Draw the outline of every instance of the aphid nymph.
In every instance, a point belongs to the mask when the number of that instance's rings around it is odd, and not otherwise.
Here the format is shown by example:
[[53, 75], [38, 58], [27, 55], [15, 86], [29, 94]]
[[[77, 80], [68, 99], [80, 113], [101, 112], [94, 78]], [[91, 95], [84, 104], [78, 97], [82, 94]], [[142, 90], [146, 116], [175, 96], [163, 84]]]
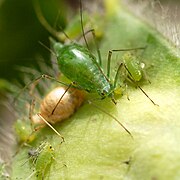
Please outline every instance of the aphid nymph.
[[43, 142], [38, 148], [34, 149], [30, 149], [30, 152], [29, 150], [28, 154], [30, 157], [29, 159], [32, 163], [35, 170], [27, 179], [28, 179], [34, 175], [35, 173], [37, 178], [38, 179], [44, 179], [46, 173], [48, 169], [47, 169], [51, 164], [53, 160], [55, 160], [54, 148], [53, 148], [51, 144], [47, 142]]

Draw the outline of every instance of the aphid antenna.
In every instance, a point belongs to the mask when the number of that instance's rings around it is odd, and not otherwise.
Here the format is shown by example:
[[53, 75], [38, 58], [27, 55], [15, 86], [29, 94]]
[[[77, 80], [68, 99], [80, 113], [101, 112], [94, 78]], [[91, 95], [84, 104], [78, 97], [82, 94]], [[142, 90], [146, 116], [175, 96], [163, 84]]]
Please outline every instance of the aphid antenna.
[[22, 165], [21, 163], [21, 167], [25, 165], [31, 158], [33, 158], [33, 162], [32, 163], [34, 164], [37, 158], [37, 157], [41, 152], [42, 151], [41, 146], [37, 148], [33, 148], [33, 153], [31, 152], [30, 154], [30, 150], [32, 150], [32, 146], [31, 148], [28, 152], [29, 157], [28, 158]]
[[42, 75], [38, 77], [31, 81], [22, 88], [21, 91], [17, 94], [12, 103], [15, 104], [15, 103], [19, 97], [25, 90], [26, 89], [32, 84], [33, 84], [41, 80], [42, 79], [47, 79], [52, 80], [61, 84], [68, 87], [70, 85], [65, 83], [61, 81], [60, 81], [55, 78], [51, 76], [46, 74], [42, 74]]
[[53, 35], [57, 38], [58, 38], [58, 32], [52, 28], [44, 17], [43, 15], [40, 7], [39, 2], [38, 0], [33, 0], [33, 3], [36, 15], [38, 19], [41, 24], [49, 33]]
[[54, 51], [47, 46], [43, 43], [40, 41], [38, 41], [38, 43], [51, 53], [53, 55], [56, 57], [57, 57]]
[[142, 88], [138, 85], [137, 84], [132, 75], [128, 69], [125, 64], [123, 64], [128, 73], [129, 73], [130, 77], [131, 78], [129, 78], [132, 83], [141, 90], [141, 91], [152, 103], [156, 106], [160, 106], [154, 102]]
[[70, 40], [70, 42], [74, 42], [73, 41], [63, 29], [61, 26], [58, 26], [58, 27], [65, 36], [66, 38]]
[[89, 46], [87, 40], [85, 36], [85, 33], [83, 23], [83, 14], [82, 10], [83, 12], [82, 2], [83, 1], [79, 0], [80, 10], [80, 18], [81, 28], [84, 40], [88, 50], [89, 50]]
[[116, 49], [110, 50], [114, 52], [125, 51], [132, 51], [139, 50], [143, 50], [147, 48], [147, 45], [143, 47], [129, 48]]
[[109, 116], [119, 124], [131, 137], [133, 139], [134, 139], [132, 134], [131, 133], [118, 119], [111, 114], [107, 112], [102, 108], [101, 108], [91, 101], [89, 100], [87, 100], [87, 103], [94, 106], [95, 107], [102, 112], [108, 115]]
[[[42, 11], [39, 4], [39, 0], [33, 0], [33, 3], [36, 15], [39, 21], [44, 28], [51, 34], [59, 41], [62, 42], [62, 41], [59, 37], [59, 32], [54, 29], [47, 21], [44, 17], [42, 13]], [[65, 36], [66, 37], [71, 41], [72, 41], [67, 34], [63, 31], [62, 27], [58, 27], [62, 30], [61, 31]]]

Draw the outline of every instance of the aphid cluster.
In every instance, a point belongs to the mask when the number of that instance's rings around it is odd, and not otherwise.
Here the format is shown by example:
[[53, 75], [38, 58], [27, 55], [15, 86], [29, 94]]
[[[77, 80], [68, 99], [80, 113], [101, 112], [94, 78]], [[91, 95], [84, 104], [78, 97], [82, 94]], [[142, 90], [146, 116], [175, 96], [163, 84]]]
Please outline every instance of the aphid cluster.
[[[51, 124], [53, 124], [69, 117], [80, 107], [84, 100], [84, 93], [80, 90], [84, 90], [90, 93], [94, 93], [98, 95], [99, 99], [110, 98], [116, 104], [115, 96], [119, 78], [121, 78], [122, 74], [124, 79], [123, 83], [126, 81], [130, 81], [137, 87], [150, 99], [152, 103], [156, 105], [142, 89], [137, 83], [142, 79], [143, 75], [143, 68], [141, 63], [134, 56], [129, 53], [125, 54], [123, 58], [123, 62], [118, 67], [114, 78], [111, 78], [111, 65], [112, 53], [115, 52], [125, 51], [144, 50], [146, 47], [142, 47], [127, 49], [118, 49], [110, 50], [108, 54], [107, 63], [107, 73], [105, 74], [102, 65], [102, 60], [100, 51], [97, 45], [95, 34], [95, 30], [90, 30], [86, 33], [83, 26], [82, 4], [80, 0], [80, 16], [82, 32], [86, 47], [77, 43], [77, 42], [72, 41], [68, 43], [64, 44], [60, 42], [53, 39], [52, 41], [53, 51], [57, 59], [59, 70], [65, 77], [69, 79], [73, 83], [67, 84], [60, 81], [54, 77], [45, 74], [37, 78], [26, 86], [25, 88], [31, 84], [38, 81], [43, 78], [50, 79], [58, 82], [58, 83], [66, 86], [56, 88], [49, 93], [42, 101], [40, 107], [39, 113], [34, 116], [30, 116], [30, 119], [36, 124], [46, 124], [49, 126], [64, 140], [64, 138], [53, 128]], [[35, 9], [38, 17], [42, 25], [57, 39], [59, 39], [58, 33], [53, 29], [49, 25], [46, 20], [43, 16], [41, 12], [40, 8], [37, 2], [35, 2]], [[87, 42], [85, 34], [91, 33], [97, 47], [98, 58], [89, 50], [89, 46]], [[108, 115], [124, 128], [124, 130], [132, 136], [129, 130], [120, 122], [113, 115], [109, 114], [103, 109], [95, 106], [100, 110]], [[87, 103], [94, 105], [92, 101], [88, 100]], [[63, 32], [66, 37], [69, 36], [64, 32]]]
[[[68, 118], [82, 105], [85, 100], [85, 96], [84, 91], [95, 94], [100, 99], [110, 98], [115, 105], [117, 100], [115, 99], [116, 91], [119, 87], [118, 80], [122, 80], [124, 87], [128, 81], [137, 87], [150, 99], [152, 103], [156, 105], [142, 89], [139, 85], [139, 81], [144, 77], [144, 64], [140, 63], [136, 56], [135, 56], [130, 53], [125, 53], [122, 57], [122, 62], [119, 64], [116, 72], [114, 78], [111, 78], [111, 62], [113, 53], [121, 51], [145, 50], [145, 47], [126, 49], [115, 49], [109, 51], [107, 59], [107, 70], [105, 71], [102, 67], [102, 60], [99, 48], [97, 48], [98, 58], [90, 52], [83, 27], [82, 5], [80, 2], [81, 18], [81, 24], [83, 37], [87, 46], [80, 45], [79, 43], [72, 41], [68, 43], [64, 44], [54, 39], [52, 40], [53, 52], [56, 56], [59, 70], [64, 76], [70, 80], [70, 84], [60, 81], [56, 77], [52, 77], [44, 74], [28, 84], [25, 88], [30, 85], [33, 84], [43, 78], [53, 80], [60, 84], [59, 86], [50, 91], [41, 101], [38, 112], [34, 113], [34, 100], [30, 109], [30, 119], [36, 127], [35, 130], [46, 124], [55, 131], [54, 132], [64, 140], [64, 137], [51, 125]], [[35, 174], [38, 179], [44, 179], [49, 168], [55, 158], [54, 150], [50, 143], [44, 142], [37, 148], [29, 149], [29, 160], [35, 171], [26, 178], [30, 180]], [[92, 100], [87, 100], [86, 103], [90, 104], [98, 109], [114, 120], [132, 137], [133, 137], [130, 131], [115, 117], [104, 109], [98, 106]], [[41, 13], [38, 12], [37, 14], [43, 26], [48, 30], [44, 18]], [[27, 139], [22, 132], [18, 133], [23, 137], [24, 141], [30, 141], [35, 137], [30, 134]], [[97, 46], [94, 30], [90, 30], [89, 33], [91, 33]], [[51, 31], [54, 38], [58, 39], [56, 31]], [[68, 37], [68, 35], [64, 32], [64, 36]], [[128, 163], [128, 161], [124, 163]]]

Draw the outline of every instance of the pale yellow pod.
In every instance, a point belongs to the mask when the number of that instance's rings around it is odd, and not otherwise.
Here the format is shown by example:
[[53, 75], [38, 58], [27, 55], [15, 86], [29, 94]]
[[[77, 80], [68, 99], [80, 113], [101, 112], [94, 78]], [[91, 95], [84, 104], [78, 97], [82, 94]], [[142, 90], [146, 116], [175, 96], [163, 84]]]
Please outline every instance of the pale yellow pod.
[[[68, 90], [65, 94], [67, 87], [57, 87], [47, 94], [45, 98], [42, 101], [40, 105], [40, 112], [39, 112], [44, 119], [48, 122], [52, 124], [56, 123], [68, 118], [72, 115], [73, 115], [76, 110], [81, 106], [85, 99], [85, 93], [84, 91], [73, 88], [68, 89]], [[37, 115], [36, 115], [32, 117], [32, 121], [36, 124], [45, 124], [43, 120]], [[61, 102], [57, 105], [58, 101], [59, 101], [62, 96]], [[55, 110], [53, 113], [53, 111], [56, 105], [57, 106]], [[64, 93], [64, 97], [63, 95]]]

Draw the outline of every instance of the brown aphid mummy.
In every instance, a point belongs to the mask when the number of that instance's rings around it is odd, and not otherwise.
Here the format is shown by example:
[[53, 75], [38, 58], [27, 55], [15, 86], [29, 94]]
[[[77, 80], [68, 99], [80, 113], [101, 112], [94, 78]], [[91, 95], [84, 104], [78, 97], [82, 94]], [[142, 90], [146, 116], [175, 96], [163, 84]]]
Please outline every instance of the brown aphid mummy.
[[[68, 118], [72, 115], [73, 115], [76, 110], [81, 106], [85, 99], [85, 93], [84, 91], [73, 88], [69, 88], [67, 92], [65, 94], [65, 92], [67, 89], [67, 87], [57, 87], [48, 93], [44, 99], [42, 101], [40, 105], [40, 109], [39, 114], [48, 122], [52, 124], [59, 122]], [[32, 119], [33, 123], [38, 124], [45, 124], [41, 117], [37, 114], [32, 117]], [[59, 104], [57, 106], [58, 101], [59, 101], [61, 97], [63, 97], [62, 98]], [[57, 105], [56, 109], [54, 111], [54, 109], [56, 105]]]

